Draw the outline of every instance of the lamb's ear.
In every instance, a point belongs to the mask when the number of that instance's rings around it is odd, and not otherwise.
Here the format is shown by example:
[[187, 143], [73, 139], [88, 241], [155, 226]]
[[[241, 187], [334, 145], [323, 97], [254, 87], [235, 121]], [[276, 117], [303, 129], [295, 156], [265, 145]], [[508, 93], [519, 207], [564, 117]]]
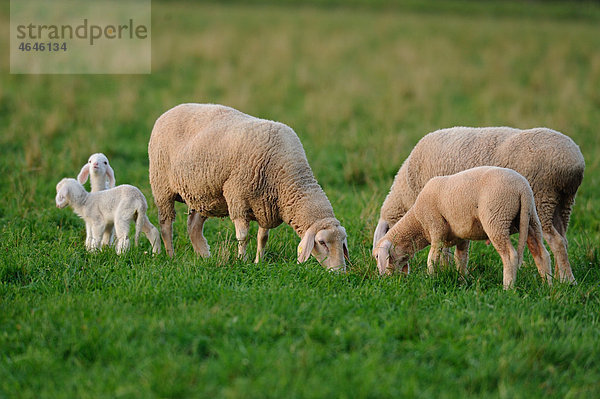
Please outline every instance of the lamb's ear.
[[389, 265], [389, 252], [391, 245], [391, 241], [387, 240], [379, 244], [380, 245], [376, 248], [377, 260], [377, 265], [380, 275], [384, 275], [384, 274], [388, 273]]
[[110, 165], [107, 164], [107, 173], [109, 184], [109, 188], [114, 188], [115, 186], [116, 181], [115, 177], [114, 172]]
[[350, 262], [348, 246], [347, 241], [347, 239], [344, 239], [343, 244], [343, 250], [344, 256], [347, 262]]
[[311, 227], [306, 232], [300, 243], [297, 248], [298, 258], [298, 263], [302, 263], [308, 260], [314, 247], [316, 231]]
[[82, 168], [77, 177], [78, 182], [82, 184], [83, 185], [87, 180], [89, 176], [89, 163], [86, 163]]

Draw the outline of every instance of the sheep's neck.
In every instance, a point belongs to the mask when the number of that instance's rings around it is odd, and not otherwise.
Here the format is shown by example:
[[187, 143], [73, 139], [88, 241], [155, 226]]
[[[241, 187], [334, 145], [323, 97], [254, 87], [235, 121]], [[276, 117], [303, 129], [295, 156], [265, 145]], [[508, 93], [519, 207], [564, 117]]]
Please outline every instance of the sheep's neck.
[[85, 192], [82, 192], [74, 194], [70, 202], [70, 205], [76, 214], [81, 217], [85, 217], [88, 209], [87, 204], [89, 196], [89, 193]]
[[280, 214], [283, 221], [292, 227], [299, 236], [303, 237], [306, 231], [317, 221], [328, 218], [336, 218], [331, 205], [324, 192], [314, 178], [311, 175], [311, 180], [302, 184], [298, 183], [287, 187], [280, 197], [286, 199], [279, 201]]
[[414, 213], [409, 210], [394, 226], [390, 232], [392, 242], [398, 242], [411, 243], [415, 249], [415, 252], [425, 248], [429, 243], [428, 238], [421, 224], [414, 215]]
[[104, 176], [98, 176], [90, 175], [90, 179], [91, 191], [94, 192], [101, 191], [107, 189], [106, 184], [106, 180]]

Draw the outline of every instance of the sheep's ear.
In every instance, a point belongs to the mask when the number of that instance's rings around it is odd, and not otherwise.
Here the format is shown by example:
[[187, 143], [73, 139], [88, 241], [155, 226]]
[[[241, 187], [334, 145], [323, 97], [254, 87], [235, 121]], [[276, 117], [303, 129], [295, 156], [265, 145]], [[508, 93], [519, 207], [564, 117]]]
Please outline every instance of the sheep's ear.
[[389, 252], [391, 245], [390, 241], [387, 240], [380, 244], [376, 249], [377, 265], [380, 275], [383, 275], [387, 273], [389, 268]]
[[86, 163], [82, 168], [77, 177], [78, 182], [82, 184], [84, 184], [87, 180], [89, 176], [89, 163]]
[[373, 250], [375, 250], [376, 246], [376, 245], [379, 241], [385, 235], [389, 229], [389, 225], [385, 220], [381, 219], [380, 219], [374, 233], [373, 240]]
[[109, 188], [114, 188], [115, 186], [116, 181], [115, 177], [114, 172], [110, 165], [107, 164], [107, 173], [109, 184]]
[[347, 239], [344, 239], [343, 244], [343, 250], [344, 256], [347, 262], [350, 262], [348, 246], [347, 241]]
[[302, 263], [308, 260], [314, 247], [315, 239], [316, 234], [314, 228], [309, 228], [306, 232], [299, 245], [297, 250], [298, 254], [298, 263]]

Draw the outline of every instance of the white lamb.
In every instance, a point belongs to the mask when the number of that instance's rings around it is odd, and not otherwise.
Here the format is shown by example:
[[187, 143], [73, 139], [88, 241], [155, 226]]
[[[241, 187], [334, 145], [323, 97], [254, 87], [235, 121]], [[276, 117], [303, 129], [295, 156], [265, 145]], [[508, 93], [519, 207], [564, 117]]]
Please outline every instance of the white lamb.
[[[489, 239], [501, 257], [504, 265], [503, 280], [505, 290], [513, 286], [518, 268], [522, 262], [524, 247], [527, 241], [540, 275], [551, 284], [550, 256], [543, 244], [540, 222], [537, 215], [532, 191], [526, 179], [512, 169], [484, 166], [474, 168], [452, 175], [432, 178], [418, 195], [413, 206], [376, 244], [373, 252], [381, 274], [402, 268], [413, 254], [431, 244], [427, 264], [429, 273], [434, 273], [434, 264], [439, 262], [442, 248], [456, 245], [455, 258], [457, 268], [464, 276], [467, 271], [469, 240], [482, 240]], [[518, 250], [511, 245], [510, 234], [514, 232], [519, 232]]]
[[183, 104], [170, 109], [158, 118], [153, 128], [148, 147], [150, 185], [158, 209], [161, 234], [168, 254], [173, 257], [172, 224], [175, 218], [174, 201], [184, 202], [189, 207], [188, 232], [195, 251], [203, 257], [210, 256], [208, 243], [203, 235], [203, 226], [206, 218], [230, 216], [235, 225], [239, 256], [245, 257], [249, 222], [255, 220], [259, 223], [256, 263], [263, 254], [269, 231], [284, 222], [290, 225], [302, 239], [298, 247], [298, 262], [304, 262], [312, 255], [329, 269], [345, 269], [344, 258], [347, 254], [346, 232], [335, 217], [331, 204], [316, 180], [308, 163], [301, 142], [293, 130], [284, 124], [253, 117], [226, 106], [210, 104]]
[[[95, 192], [115, 187], [116, 181], [114, 172], [110, 165], [106, 156], [101, 153], [95, 153], [90, 156], [87, 163], [82, 167], [77, 177], [77, 179], [83, 186], [89, 177], [90, 181], [91, 192]], [[111, 228], [103, 233], [101, 245], [103, 246], [112, 244], [113, 238], [113, 229]], [[86, 242], [88, 241], [89, 237], [86, 237]]]
[[113, 188], [92, 193], [88, 193], [76, 179], [64, 178], [56, 186], [57, 195], [55, 200], [57, 208], [63, 208], [70, 205], [76, 213], [85, 221], [87, 237], [86, 242], [86, 249], [90, 251], [100, 249], [102, 235], [114, 225], [116, 236], [116, 251], [118, 255], [129, 249], [129, 233], [131, 221], [135, 220], [135, 244], [137, 245], [140, 231], [144, 232], [152, 246], [153, 253], [160, 253], [160, 235], [157, 229], [151, 224], [146, 215], [147, 207], [146, 199], [139, 189], [130, 185], [121, 185]]
[[381, 208], [380, 219], [374, 234], [373, 245], [409, 210], [420, 191], [432, 177], [450, 175], [473, 167], [488, 165], [513, 169], [527, 179], [533, 192], [537, 211], [542, 227], [543, 235], [554, 254], [556, 264], [555, 273], [561, 281], [576, 282], [567, 256], [567, 244], [566, 233], [572, 208], [578, 188], [582, 182], [585, 166], [584, 158], [577, 144], [564, 134], [547, 128], [538, 128], [523, 130], [505, 127], [473, 128], [463, 127], [456, 127], [440, 130], [427, 134], [416, 145], [397, 173], [392, 186]]

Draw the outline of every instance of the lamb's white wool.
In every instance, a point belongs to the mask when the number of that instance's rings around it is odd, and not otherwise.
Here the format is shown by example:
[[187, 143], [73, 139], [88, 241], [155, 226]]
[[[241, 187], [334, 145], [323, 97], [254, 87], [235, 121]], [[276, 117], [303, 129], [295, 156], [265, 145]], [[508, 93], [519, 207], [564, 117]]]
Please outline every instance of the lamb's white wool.
[[[114, 172], [106, 156], [101, 153], [95, 153], [90, 156], [87, 163], [82, 167], [77, 177], [77, 179], [83, 186], [89, 177], [90, 180], [91, 192], [95, 192], [115, 187], [116, 180]], [[101, 245], [110, 245], [113, 240], [113, 229], [111, 228], [103, 233]], [[89, 237], [85, 237], [87, 242]]]
[[[526, 179], [512, 169], [485, 166], [473, 168], [450, 176], [434, 177], [427, 183], [417, 197], [414, 204], [402, 218], [376, 243], [373, 254], [377, 261], [380, 274], [403, 267], [415, 252], [431, 244], [427, 264], [429, 273], [434, 273], [434, 264], [440, 261], [441, 248], [456, 245], [455, 258], [456, 266], [461, 273], [466, 274], [467, 268], [469, 241], [489, 239], [501, 257], [504, 265], [504, 289], [512, 287], [518, 268], [522, 262], [526, 241], [541, 275], [551, 285], [550, 257], [543, 244], [540, 222], [537, 215], [532, 191]], [[510, 234], [514, 232], [519, 232], [519, 241], [517, 250], [511, 245]]]
[[128, 185], [121, 185], [113, 188], [92, 193], [88, 193], [76, 179], [64, 178], [56, 186], [57, 194], [55, 200], [57, 207], [62, 208], [68, 205], [85, 221], [87, 235], [86, 242], [86, 249], [93, 251], [101, 248], [101, 239], [103, 234], [114, 227], [116, 236], [116, 252], [120, 254], [129, 248], [129, 231], [131, 221], [135, 220], [135, 244], [137, 245], [140, 231], [143, 231], [151, 243], [154, 253], [160, 253], [160, 236], [158, 230], [151, 224], [146, 215], [147, 205], [145, 198], [138, 188]]
[[473, 167], [486, 165], [510, 168], [518, 172], [527, 179], [533, 192], [536, 206], [544, 236], [554, 254], [556, 263], [555, 273], [563, 281], [575, 282], [567, 255], [567, 244], [566, 233], [575, 196], [583, 178], [585, 163], [579, 147], [570, 138], [559, 132], [546, 128], [538, 128], [523, 130], [506, 127], [474, 128], [455, 127], [431, 132], [419, 141], [396, 175], [394, 182], [381, 208], [380, 219], [373, 238], [374, 247], [383, 236], [408, 210], [414, 203], [420, 191], [432, 177], [450, 175]]
[[172, 235], [172, 224], [175, 217], [174, 201], [184, 202], [189, 206], [188, 231], [195, 251], [205, 257], [210, 256], [208, 244], [202, 233], [205, 220], [210, 217], [223, 217], [229, 215], [235, 225], [239, 256], [245, 256], [249, 222], [255, 220], [259, 225], [256, 263], [263, 254], [269, 230], [284, 222], [290, 225], [302, 239], [298, 249], [298, 261], [303, 263], [311, 254], [329, 269], [345, 269], [344, 255], [347, 255], [346, 233], [335, 216], [329, 200], [315, 179], [308, 163], [301, 143], [294, 131], [284, 124], [256, 118], [225, 106], [209, 104], [182, 104], [164, 113], [155, 123], [149, 143], [149, 172], [153, 195], [158, 208], [161, 232], [167, 253], [173, 256]]

